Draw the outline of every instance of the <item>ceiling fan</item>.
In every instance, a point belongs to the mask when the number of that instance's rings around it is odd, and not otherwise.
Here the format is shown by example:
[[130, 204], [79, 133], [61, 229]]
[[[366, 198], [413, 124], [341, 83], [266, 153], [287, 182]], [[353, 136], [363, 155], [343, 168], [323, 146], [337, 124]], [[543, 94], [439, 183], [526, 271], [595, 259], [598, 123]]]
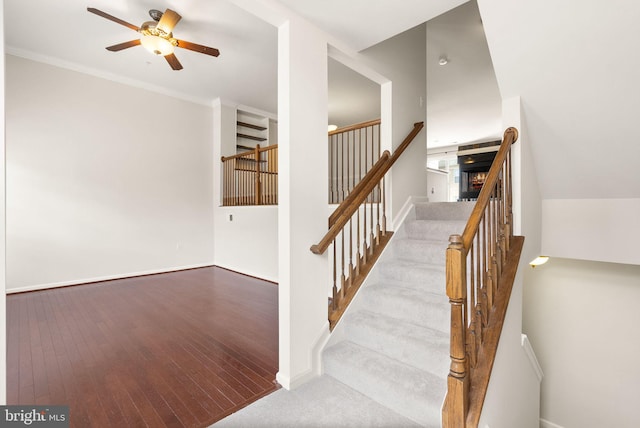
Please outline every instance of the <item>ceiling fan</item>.
[[181, 70], [183, 67], [173, 52], [175, 47], [181, 48], [217, 57], [220, 50], [205, 46], [174, 38], [172, 31], [182, 17], [173, 10], [167, 9], [164, 13], [155, 9], [150, 9], [149, 14], [153, 20], [145, 22], [139, 27], [97, 9], [88, 7], [87, 11], [127, 27], [142, 34], [140, 38], [106, 47], [107, 50], [115, 52], [138, 45], [141, 45], [154, 54], [163, 56], [167, 61], [173, 70]]

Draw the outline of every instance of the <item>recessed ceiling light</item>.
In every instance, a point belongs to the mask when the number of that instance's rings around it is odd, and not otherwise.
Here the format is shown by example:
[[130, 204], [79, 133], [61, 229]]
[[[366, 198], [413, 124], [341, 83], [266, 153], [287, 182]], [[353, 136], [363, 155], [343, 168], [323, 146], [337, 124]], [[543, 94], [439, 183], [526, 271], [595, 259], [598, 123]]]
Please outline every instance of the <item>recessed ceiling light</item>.
[[448, 64], [448, 58], [444, 55], [440, 57], [439, 60], [438, 64], [441, 66]]

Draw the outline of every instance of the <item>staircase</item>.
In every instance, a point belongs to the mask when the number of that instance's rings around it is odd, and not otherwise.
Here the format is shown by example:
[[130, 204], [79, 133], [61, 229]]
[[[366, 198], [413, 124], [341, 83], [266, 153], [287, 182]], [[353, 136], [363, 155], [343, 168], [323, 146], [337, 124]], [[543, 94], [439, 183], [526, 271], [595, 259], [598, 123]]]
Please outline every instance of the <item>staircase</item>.
[[323, 354], [324, 373], [367, 396], [388, 408], [424, 426], [441, 427], [441, 410], [447, 387], [447, 376], [449, 371], [450, 307], [445, 291], [445, 252], [450, 234], [461, 234], [473, 208], [473, 202], [429, 203], [415, 205], [385, 250], [376, 266], [341, 321], [336, 327], [331, 341]]

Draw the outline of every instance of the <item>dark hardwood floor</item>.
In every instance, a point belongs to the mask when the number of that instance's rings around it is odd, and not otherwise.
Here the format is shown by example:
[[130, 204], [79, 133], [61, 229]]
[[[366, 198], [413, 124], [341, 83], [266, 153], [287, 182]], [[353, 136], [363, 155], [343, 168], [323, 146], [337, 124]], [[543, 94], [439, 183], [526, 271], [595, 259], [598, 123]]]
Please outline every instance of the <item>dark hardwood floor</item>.
[[12, 295], [7, 296], [7, 334], [8, 404], [70, 405], [71, 427], [205, 427], [278, 388], [274, 378], [278, 367], [277, 285], [215, 267], [205, 268]]

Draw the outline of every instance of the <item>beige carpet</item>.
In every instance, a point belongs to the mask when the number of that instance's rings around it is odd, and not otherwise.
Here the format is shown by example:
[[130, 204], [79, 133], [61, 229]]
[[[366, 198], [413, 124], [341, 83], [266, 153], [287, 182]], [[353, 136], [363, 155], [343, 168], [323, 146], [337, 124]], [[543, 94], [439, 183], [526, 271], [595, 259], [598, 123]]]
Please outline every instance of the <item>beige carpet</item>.
[[281, 389], [216, 423], [211, 427], [218, 428], [279, 428], [349, 427], [358, 428], [367, 427], [394, 428], [421, 426], [394, 412], [328, 376], [322, 376], [293, 391]]

